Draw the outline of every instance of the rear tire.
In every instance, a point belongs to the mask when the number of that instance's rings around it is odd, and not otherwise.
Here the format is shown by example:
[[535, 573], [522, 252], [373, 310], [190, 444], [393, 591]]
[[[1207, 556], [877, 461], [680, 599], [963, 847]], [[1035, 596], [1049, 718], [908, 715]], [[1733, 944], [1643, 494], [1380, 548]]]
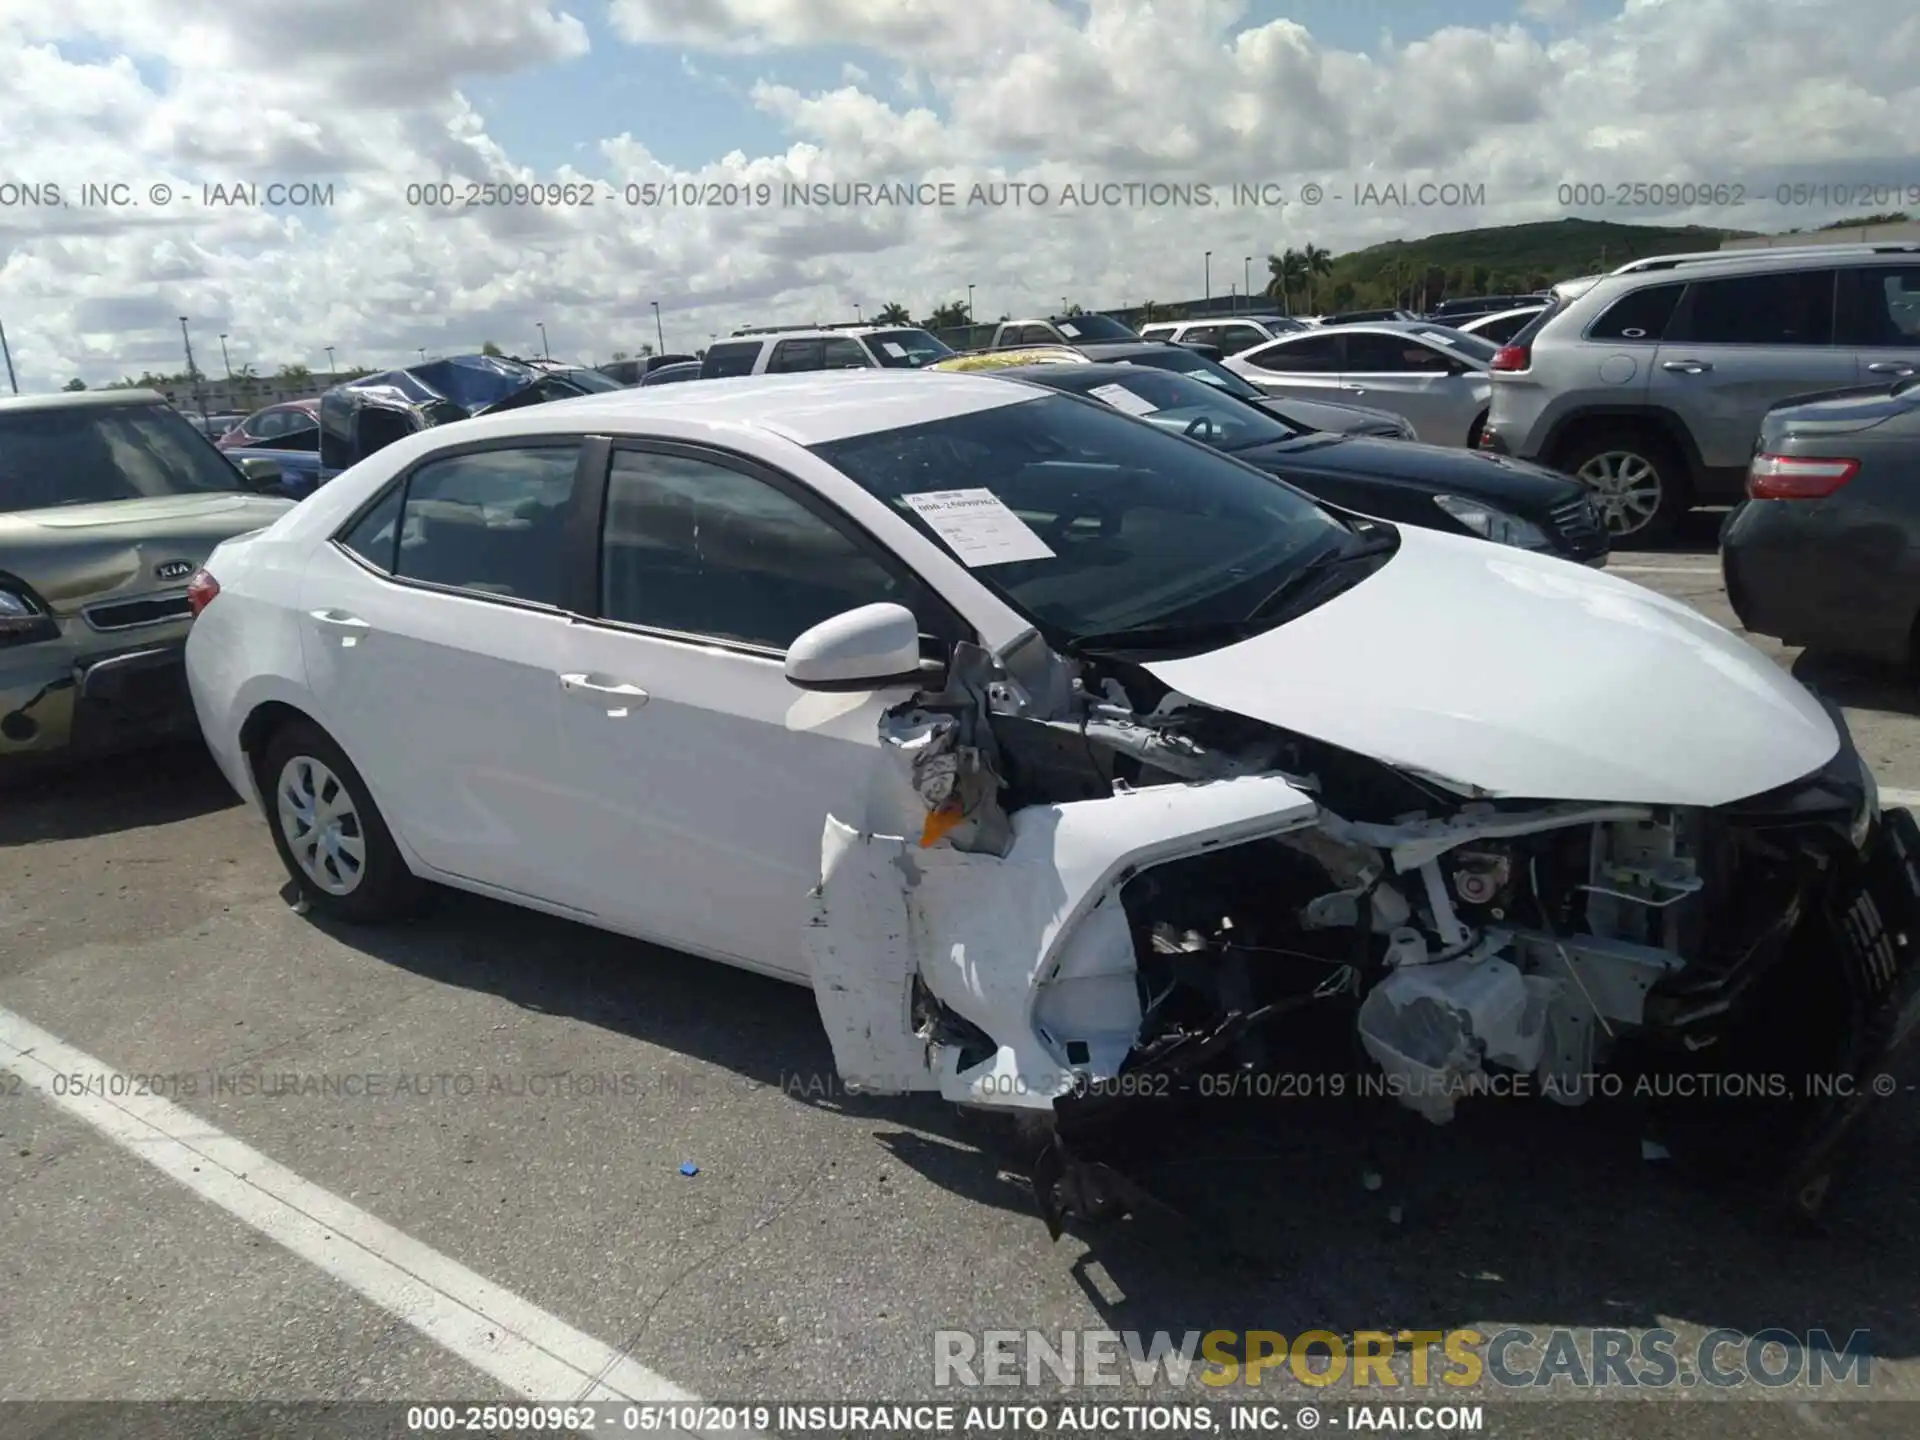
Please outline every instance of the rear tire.
[[1660, 545], [1671, 539], [1689, 505], [1689, 479], [1684, 462], [1669, 441], [1645, 430], [1629, 426], [1596, 430], [1574, 440], [1564, 451], [1556, 467], [1585, 481], [1593, 490], [1612, 545]]
[[297, 889], [313, 910], [347, 923], [371, 923], [403, 915], [423, 897], [425, 887], [406, 865], [361, 776], [338, 745], [319, 727], [305, 720], [285, 724], [273, 733], [258, 761], [259, 782], [275, 847]]

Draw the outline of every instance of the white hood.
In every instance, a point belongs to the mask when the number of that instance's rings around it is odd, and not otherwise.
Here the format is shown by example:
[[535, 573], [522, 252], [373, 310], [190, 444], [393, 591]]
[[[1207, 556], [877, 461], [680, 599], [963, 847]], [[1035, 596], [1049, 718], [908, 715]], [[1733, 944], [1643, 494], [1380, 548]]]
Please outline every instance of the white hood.
[[1312, 611], [1255, 638], [1199, 656], [1148, 665], [1155, 677], [1196, 701], [1295, 731], [1392, 764], [1517, 798], [1709, 806], [1733, 802], [1806, 776], [1831, 759], [1840, 740], [1829, 715], [1807, 690], [1766, 657], [1687, 606], [1600, 571], [1477, 540], [1403, 526], [1400, 551], [1370, 578]]

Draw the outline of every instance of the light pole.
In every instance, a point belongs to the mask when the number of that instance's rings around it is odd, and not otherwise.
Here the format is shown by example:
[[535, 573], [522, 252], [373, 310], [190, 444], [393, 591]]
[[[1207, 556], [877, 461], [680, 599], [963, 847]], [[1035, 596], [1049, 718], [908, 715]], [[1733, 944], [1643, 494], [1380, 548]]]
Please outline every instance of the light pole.
[[1251, 307], [1251, 297], [1252, 293], [1250, 276], [1251, 256], [1246, 256], [1243, 261], [1243, 284], [1244, 292], [1247, 298], [1249, 310]]
[[862, 308], [859, 302], [855, 302], [854, 306], [856, 313], [856, 323], [863, 323], [861, 312]]
[[226, 344], [228, 333], [222, 332], [219, 337], [223, 360], [223, 365], [230, 390], [233, 383], [233, 375]]
[[0, 325], [0, 354], [4, 354], [7, 371], [12, 393], [18, 394], [19, 392], [10, 353], [5, 337], [3, 325]]
[[188, 316], [179, 316], [187, 364], [188, 381], [193, 390], [197, 407], [204, 418], [206, 412], [206, 407], [197, 369], [193, 357], [188, 329]]
[[975, 323], [974, 304], [974, 297], [975, 283], [969, 283], [967, 287], [968, 298], [966, 315], [967, 323], [970, 327]]
[[546, 330], [543, 322], [536, 322], [541, 338], [541, 346], [543, 358], [550, 360], [550, 351], [548, 347]]
[[424, 347], [417, 347], [417, 352], [420, 357], [422, 363], [426, 363], [427, 355]]
[[1210, 313], [1211, 286], [1210, 273], [1211, 251], [1206, 251], [1204, 258], [1204, 273], [1203, 308]]
[[656, 336], [659, 347], [659, 353], [666, 353], [659, 303], [656, 299], [650, 302], [656, 321]]

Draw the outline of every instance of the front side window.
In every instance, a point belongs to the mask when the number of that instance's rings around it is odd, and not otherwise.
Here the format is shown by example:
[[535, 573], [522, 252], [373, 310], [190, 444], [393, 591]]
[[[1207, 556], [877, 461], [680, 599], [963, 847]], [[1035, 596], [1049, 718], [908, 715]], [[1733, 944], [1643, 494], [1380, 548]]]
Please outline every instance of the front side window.
[[1222, 327], [1218, 333], [1217, 338], [1209, 342], [1219, 346], [1225, 354], [1236, 354], [1264, 342], [1268, 337], [1263, 331], [1252, 325], [1240, 324]]
[[1842, 271], [1838, 339], [1839, 344], [1869, 348], [1920, 348], [1920, 266], [1864, 267]]
[[1049, 554], [975, 565], [972, 574], [1035, 623], [1052, 644], [1142, 625], [1243, 624], [1280, 584], [1317, 555], [1345, 546], [1352, 532], [1300, 492], [1236, 460], [1072, 395], [1046, 395], [909, 427], [851, 437], [814, 446], [814, 452], [893, 508], [910, 524], [967, 563], [924, 513], [934, 492], [984, 491], [1034, 536], [1011, 552], [1028, 557], [1037, 541]]
[[813, 510], [761, 479], [704, 459], [622, 449], [614, 454], [609, 475], [602, 549], [601, 616], [607, 620], [784, 652], [803, 631], [844, 611], [875, 602], [895, 601], [917, 609], [908, 586]]
[[245, 490], [240, 474], [179, 412], [167, 405], [75, 405], [0, 414], [0, 513], [70, 505]]
[[852, 369], [869, 368], [870, 363], [865, 350], [857, 340], [846, 337], [832, 337], [820, 341], [820, 369]]
[[1823, 346], [1832, 343], [1836, 273], [1831, 270], [1805, 270], [1698, 281], [1690, 284], [1667, 338], [1682, 343], [1770, 346], [1801, 345]]
[[[565, 523], [573, 491], [579, 446], [565, 443], [472, 452], [427, 462], [412, 473], [405, 486], [392, 573], [400, 578], [556, 607], [562, 606], [564, 593]], [[343, 542], [375, 563], [384, 540], [374, 522], [378, 507]], [[364, 551], [360, 541], [361, 528], [367, 529]]]

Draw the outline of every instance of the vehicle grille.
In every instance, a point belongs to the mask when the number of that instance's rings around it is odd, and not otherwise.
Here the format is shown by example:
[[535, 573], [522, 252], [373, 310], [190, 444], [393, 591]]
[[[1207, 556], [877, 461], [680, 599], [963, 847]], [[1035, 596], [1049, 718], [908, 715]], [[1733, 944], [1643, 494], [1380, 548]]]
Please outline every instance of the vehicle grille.
[[92, 606], [83, 610], [84, 619], [97, 631], [118, 631], [161, 622], [189, 614], [189, 601], [184, 593], [171, 595], [153, 596]]
[[1570, 547], [1581, 550], [1606, 548], [1608, 539], [1606, 530], [1590, 497], [1583, 496], [1554, 507], [1549, 512], [1550, 522], [1557, 537]]

